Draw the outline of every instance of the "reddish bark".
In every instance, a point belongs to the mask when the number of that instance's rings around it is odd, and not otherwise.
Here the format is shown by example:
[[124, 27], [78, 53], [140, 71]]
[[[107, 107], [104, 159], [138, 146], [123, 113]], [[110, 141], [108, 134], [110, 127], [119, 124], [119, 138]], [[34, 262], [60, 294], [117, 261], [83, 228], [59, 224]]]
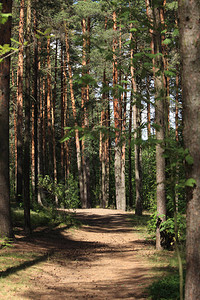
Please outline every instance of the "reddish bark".
[[[9, 110], [10, 88], [10, 58], [8, 57], [3, 59], [0, 63], [0, 134], [1, 138], [0, 147], [0, 184], [0, 236], [6, 237], [12, 237], [13, 233], [12, 232], [11, 220], [10, 207], [10, 193], [9, 170]], [[10, 44], [11, 30], [11, 18], [4, 24], [0, 24], [0, 36], [1, 38], [0, 43], [3, 47], [4, 44]], [[2, 5], [2, 13], [11, 13], [12, 9], [12, 0], [6, 0], [1, 1]]]
[[16, 193], [17, 201], [22, 201], [22, 197], [23, 189], [22, 191], [23, 183], [23, 135], [22, 131], [23, 125], [23, 51], [24, 53], [23, 48], [24, 37], [23, 33], [24, 25], [24, 0], [21, 0], [20, 5], [20, 10], [19, 31], [19, 52], [18, 59], [17, 80], [17, 189]]

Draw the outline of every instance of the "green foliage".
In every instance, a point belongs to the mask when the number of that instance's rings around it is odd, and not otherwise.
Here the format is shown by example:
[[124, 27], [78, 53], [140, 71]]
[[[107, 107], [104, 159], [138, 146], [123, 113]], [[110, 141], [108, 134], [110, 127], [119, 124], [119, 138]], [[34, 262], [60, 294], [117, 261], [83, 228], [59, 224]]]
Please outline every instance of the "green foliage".
[[[178, 234], [178, 238], [179, 242], [185, 242], [186, 238], [186, 220], [185, 216], [181, 215], [182, 214], [177, 214], [177, 220]], [[168, 234], [169, 234], [174, 237], [175, 237], [175, 231], [174, 218], [169, 218], [164, 222], [162, 222], [160, 232], [164, 231]]]
[[[167, 220], [161, 223], [160, 230], [161, 232], [165, 232], [166, 235], [171, 238], [171, 245], [169, 246], [174, 246], [175, 230], [175, 228], [174, 217], [168, 217]], [[186, 239], [186, 220], [185, 216], [179, 213], [177, 215], [177, 222], [178, 236], [179, 242], [184, 243]], [[152, 234], [152, 237], [155, 238], [156, 226], [157, 222], [157, 218], [160, 217], [160, 218], [163, 216], [159, 216], [157, 211], [151, 215], [150, 219], [147, 224], [148, 230], [149, 233]]]
[[144, 145], [142, 152], [142, 161], [143, 181], [143, 205], [144, 209], [151, 209], [155, 206], [155, 202], [156, 196], [155, 198], [156, 180], [156, 171], [155, 150], [155, 140], [152, 140], [152, 144], [149, 140], [150, 145]]
[[152, 233], [152, 238], [155, 239], [156, 226], [158, 213], [157, 212], [157, 211], [153, 213], [152, 214], [150, 218], [150, 219], [147, 224], [148, 231], [151, 235]]
[[2, 248], [13, 247], [13, 240], [9, 239], [11, 238], [5, 237], [1, 238], [0, 236], [0, 250]]
[[190, 178], [186, 180], [185, 185], [185, 186], [190, 187], [194, 187], [196, 184], [196, 180], [192, 178]]
[[194, 161], [192, 156], [189, 154], [188, 153], [185, 157], [185, 161], [188, 163], [186, 164], [193, 165]]
[[80, 206], [80, 203], [78, 195], [78, 184], [76, 180], [75, 181], [71, 174], [68, 179], [66, 184], [53, 182], [49, 175], [46, 175], [43, 179], [40, 175], [39, 182], [39, 186], [44, 189], [47, 193], [47, 200], [48, 204], [52, 205], [54, 203], [53, 200], [56, 196], [57, 198], [60, 206], [64, 207], [65, 208], [72, 208], [74, 209]]
[[162, 300], [166, 299], [171, 300], [178, 300], [180, 299], [179, 292], [179, 275], [177, 274], [173, 274], [175, 275], [170, 275], [159, 280], [155, 282], [148, 288], [149, 292], [149, 296], [150, 296], [152, 300]]
[[[31, 223], [32, 229], [36, 228], [40, 226], [50, 226], [48, 225], [52, 224], [52, 215], [50, 211], [44, 208], [38, 207], [37, 211], [31, 211], [31, 215], [30, 213], [31, 219]], [[17, 208], [19, 209], [13, 209], [11, 210], [12, 222], [14, 227], [23, 227], [24, 225], [24, 214], [23, 209], [21, 209]]]
[[2, 10], [2, 3], [0, 3], [0, 20], [0, 24], [5, 24], [10, 16], [12, 16], [12, 14], [10, 13], [3, 13], [1, 12]]
[[[43, 226], [52, 228], [53, 227], [60, 225], [75, 226], [79, 226], [80, 222], [76, 221], [75, 214], [71, 213], [70, 214], [65, 211], [57, 210], [53, 206], [46, 208], [41, 206], [37, 204], [35, 204], [33, 210], [31, 210], [31, 225], [32, 229], [36, 229], [37, 227], [41, 227]], [[23, 209], [12, 209], [11, 213], [12, 215], [12, 222], [14, 227], [19, 227], [23, 228], [24, 224], [24, 214]], [[0, 239], [0, 248], [3, 247], [7, 247], [12, 246], [12, 242], [8, 239]]]
[[[12, 14], [10, 13], [3, 13], [1, 12], [2, 8], [2, 4], [0, 2], [0, 24], [2, 24], [2, 25], [6, 23], [8, 19]], [[5, 45], [0, 45], [0, 56], [4, 55], [10, 52], [10, 50], [14, 49], [12, 47], [11, 48], [9, 44], [3, 44]], [[3, 58], [0, 58], [0, 62], [2, 62]]]
[[[11, 45], [7, 44], [3, 44], [5, 45], [0, 45], [0, 56], [4, 56], [10, 52], [11, 50], [15, 50], [17, 49], [9, 46]], [[4, 58], [0, 58], [0, 62], [2, 62]]]

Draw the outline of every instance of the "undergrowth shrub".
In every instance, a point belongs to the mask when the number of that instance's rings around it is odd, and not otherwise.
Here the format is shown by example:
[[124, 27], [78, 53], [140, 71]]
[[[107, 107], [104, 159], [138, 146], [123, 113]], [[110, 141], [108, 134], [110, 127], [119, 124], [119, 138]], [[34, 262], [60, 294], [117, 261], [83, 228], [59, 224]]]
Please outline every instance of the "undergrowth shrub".
[[[166, 234], [165, 235], [167, 238], [168, 236], [169, 244], [165, 246], [167, 246], [167, 248], [173, 247], [174, 243], [175, 231], [175, 226], [174, 217], [167, 217], [169, 218], [165, 221], [161, 223], [161, 227], [160, 231]], [[177, 215], [178, 239], [181, 244], [184, 244], [186, 239], [186, 220], [185, 216], [179, 213]], [[154, 239], [157, 237], [155, 236], [156, 232], [156, 227], [158, 212], [156, 211], [151, 215], [150, 220], [149, 220], [147, 225], [148, 231], [152, 236], [153, 240]]]
[[65, 184], [61, 182], [57, 183], [52, 180], [49, 175], [45, 175], [45, 177], [44, 178], [40, 176], [39, 181], [39, 187], [43, 190], [43, 194], [45, 194], [44, 204], [48, 206], [55, 205], [55, 197], [57, 197], [60, 208], [61, 207], [69, 209], [71, 208], [74, 209], [79, 207], [80, 206], [80, 202], [78, 192], [78, 182], [74, 179], [72, 175], [70, 175]]
[[[149, 299], [156, 300], [178, 300], [180, 299], [179, 292], [179, 277], [178, 273], [176, 274], [167, 276], [155, 282], [148, 288], [150, 297], [152, 297]], [[184, 277], [185, 279], [185, 275], [184, 273]]]

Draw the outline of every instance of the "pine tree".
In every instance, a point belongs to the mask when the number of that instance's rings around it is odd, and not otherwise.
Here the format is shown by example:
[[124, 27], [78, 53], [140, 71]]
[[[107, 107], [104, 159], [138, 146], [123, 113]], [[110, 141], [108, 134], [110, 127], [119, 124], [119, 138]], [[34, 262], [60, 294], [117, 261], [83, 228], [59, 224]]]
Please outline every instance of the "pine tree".
[[185, 148], [189, 150], [190, 158], [186, 163], [187, 185], [187, 189], [186, 193], [187, 199], [187, 225], [186, 248], [186, 274], [185, 297], [186, 300], [196, 300], [200, 298], [200, 286], [199, 282], [200, 274], [200, 228], [199, 224], [200, 216], [200, 161], [199, 157], [200, 141], [200, 129], [199, 131], [200, 118], [199, 114], [200, 106], [199, 98], [200, 92], [200, 69], [199, 50], [200, 38], [199, 31], [200, 9], [199, 1], [196, 0], [191, 2], [183, 1], [179, 1], [180, 34], [181, 55], [182, 63], [182, 75], [183, 97], [184, 129], [184, 138]]
[[[0, 216], [0, 236], [12, 237], [11, 215], [10, 212], [10, 193], [9, 170], [9, 111], [10, 89], [10, 57], [5, 57], [1, 56], [0, 67], [0, 135], [1, 139], [0, 148]], [[10, 46], [11, 30], [11, 18], [9, 18], [4, 24], [0, 24], [0, 33], [1, 39], [0, 43], [2, 46], [6, 44]], [[6, 1], [2, 0], [2, 13], [11, 14], [12, 10], [12, 0]]]

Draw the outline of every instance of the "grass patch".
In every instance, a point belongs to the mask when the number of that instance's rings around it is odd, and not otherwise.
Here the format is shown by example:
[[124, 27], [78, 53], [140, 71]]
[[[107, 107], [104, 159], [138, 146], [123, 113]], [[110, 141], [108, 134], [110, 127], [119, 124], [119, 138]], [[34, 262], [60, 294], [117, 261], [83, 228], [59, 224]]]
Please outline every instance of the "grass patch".
[[[29, 288], [32, 283], [31, 280], [31, 275], [33, 271], [33, 267], [37, 267], [39, 263], [45, 262], [48, 258], [48, 254], [36, 253], [28, 251], [20, 251], [16, 249], [5, 248], [0, 250], [0, 299], [22, 299], [21, 295], [17, 298], [15, 293], [18, 293], [19, 295]], [[32, 267], [32, 269], [29, 268]]]
[[[148, 260], [152, 265], [152, 269], [155, 275], [154, 277], [155, 281], [149, 286], [147, 290], [149, 295], [149, 299], [154, 300], [180, 300], [179, 291], [179, 280], [178, 261], [177, 256], [175, 251], [170, 251], [166, 250], [158, 251], [155, 250], [147, 252], [146, 256]], [[149, 214], [145, 214], [142, 216], [137, 216], [133, 214], [129, 214], [128, 218], [134, 231], [136, 231], [143, 236], [147, 241], [151, 240], [153, 243], [152, 235], [149, 234], [148, 223], [151, 217]], [[183, 244], [180, 248], [181, 255], [183, 266], [185, 266], [185, 249]], [[184, 282], [185, 280], [185, 271], [184, 273]]]
[[[38, 212], [32, 211], [30, 212], [31, 220], [31, 225], [33, 229], [34, 229], [41, 226], [49, 226], [52, 222], [52, 217], [50, 213], [47, 209], [46, 211], [40, 210], [42, 211], [36, 211]], [[23, 227], [24, 225], [24, 213], [23, 209], [18, 208], [16, 209], [12, 209], [11, 212], [12, 217], [13, 227]]]
[[[62, 226], [63, 225], [71, 227], [72, 226], [76, 226], [74, 227], [80, 226], [80, 222], [76, 220], [75, 215], [76, 214], [69, 213], [59, 210], [58, 211], [54, 209], [41, 208], [36, 211], [31, 210], [30, 214], [31, 220], [31, 226], [33, 230], [37, 228], [37, 227], [41, 227], [46, 226], [52, 228], [60, 225]], [[13, 227], [19, 227], [23, 228], [24, 226], [24, 213], [23, 209], [19, 208], [15, 208], [17, 209], [12, 209], [11, 212], [12, 217]]]
[[128, 215], [127, 219], [128, 219], [130, 223], [133, 228], [133, 230], [139, 233], [140, 234], [144, 235], [147, 240], [148, 240], [148, 234], [147, 225], [150, 219], [150, 215], [146, 213], [145, 213], [141, 216], [137, 216], [134, 214], [132, 214]]
[[38, 258], [38, 254], [31, 252], [25, 252], [21, 253], [10, 251], [7, 249], [5, 250], [0, 252], [0, 277], [2, 277], [4, 273], [5, 273], [9, 270], [11, 271], [12, 269], [20, 266], [20, 265], [28, 263]]
[[162, 300], [166, 299], [171, 300], [178, 300], [180, 299], [179, 292], [179, 275], [176, 270], [176, 273], [174, 274], [169, 275], [154, 282], [149, 288], [150, 299], [155, 300]]
[[[153, 264], [153, 270], [156, 274], [157, 280], [152, 283], [148, 288], [148, 292], [151, 300], [162, 300], [166, 299], [171, 300], [180, 300], [179, 291], [179, 281], [178, 260], [175, 251], [171, 251], [163, 250], [164, 251], [155, 252], [149, 257], [149, 261]], [[183, 251], [181, 255], [182, 258], [183, 266], [185, 266], [185, 255]], [[185, 279], [185, 271], [184, 273], [184, 281]]]

